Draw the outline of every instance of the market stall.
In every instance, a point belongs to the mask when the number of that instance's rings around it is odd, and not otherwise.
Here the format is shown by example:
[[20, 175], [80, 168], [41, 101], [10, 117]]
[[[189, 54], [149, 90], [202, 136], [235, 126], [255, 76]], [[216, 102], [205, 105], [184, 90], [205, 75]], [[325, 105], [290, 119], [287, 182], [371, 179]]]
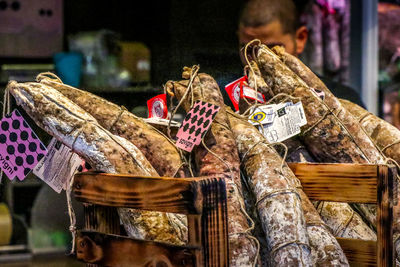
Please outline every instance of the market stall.
[[[68, 40], [69, 51], [54, 54], [53, 65], [45, 61], [27, 71], [9, 62], [3, 72], [5, 79], [2, 118], [0, 122], [0, 166], [3, 184], [0, 209], [0, 261], [9, 264], [23, 254], [33, 267], [38, 255], [63, 254], [68, 248], [68, 256], [62, 256], [77, 265], [98, 266], [392, 266], [400, 261], [400, 204], [398, 200], [398, 170], [400, 162], [400, 130], [373, 113], [379, 105], [377, 96], [376, 74], [366, 77], [376, 66], [374, 59], [357, 58], [366, 64], [361, 75], [362, 86], [362, 99], [349, 88], [330, 81], [306, 65], [308, 59], [298, 57], [304, 50], [308, 34], [307, 28], [295, 20], [301, 16], [296, 1], [282, 0], [282, 4], [265, 0], [251, 0], [245, 4], [240, 16], [238, 34], [242, 75], [236, 77], [232, 67], [223, 68], [232, 60], [218, 61], [219, 56], [227, 54], [229, 49], [214, 49], [215, 55], [205, 58], [200, 45], [185, 39], [181, 55], [193, 53], [193, 66], [184, 66], [178, 57], [168, 61], [172, 68], [160, 67], [159, 46], [125, 40], [114, 31], [105, 30], [70, 34]], [[323, 35], [323, 72], [345, 82], [352, 70], [347, 49], [351, 47], [345, 36], [340, 42], [334, 38], [342, 33], [323, 28], [317, 34]], [[349, 0], [334, 4], [329, 1], [304, 1], [325, 25], [349, 27]], [[36, 192], [26, 190], [25, 196], [35, 201], [28, 218], [16, 216], [19, 208], [10, 189], [27, 181], [38, 183]], [[54, 40], [51, 52], [33, 47], [20, 50], [8, 45], [2, 53], [21, 56], [52, 54], [57, 51], [57, 37], [52, 31], [62, 34], [61, 28], [56, 25], [47, 32]], [[18, 40], [17, 29], [6, 33], [0, 29], [0, 38]], [[347, 48], [336, 55], [329, 53], [336, 42]], [[362, 36], [365, 51], [374, 48], [367, 35]], [[52, 17], [52, 9], [42, 9], [44, 16]], [[170, 7], [173, 11], [186, 9], [173, 3]], [[177, 53], [175, 40], [170, 43], [171, 52]], [[340, 64], [332, 72], [333, 62], [340, 57]], [[276, 14], [280, 9], [285, 16], [281, 22]], [[365, 5], [365, 13], [377, 6]], [[268, 13], [273, 18], [260, 24]], [[219, 66], [215, 72], [206, 63]], [[56, 5], [54, 13], [61, 12]]]

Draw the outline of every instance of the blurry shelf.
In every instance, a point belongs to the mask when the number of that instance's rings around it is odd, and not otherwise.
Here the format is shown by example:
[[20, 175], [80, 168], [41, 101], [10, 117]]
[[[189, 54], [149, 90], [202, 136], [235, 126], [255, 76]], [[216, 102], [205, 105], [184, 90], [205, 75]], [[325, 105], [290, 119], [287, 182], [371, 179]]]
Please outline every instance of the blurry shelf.
[[161, 87], [158, 89], [153, 86], [149, 85], [137, 85], [139, 86], [119, 87], [82, 87], [82, 89], [84, 89], [92, 93], [118, 93], [147, 94], [162, 92], [163, 90]]

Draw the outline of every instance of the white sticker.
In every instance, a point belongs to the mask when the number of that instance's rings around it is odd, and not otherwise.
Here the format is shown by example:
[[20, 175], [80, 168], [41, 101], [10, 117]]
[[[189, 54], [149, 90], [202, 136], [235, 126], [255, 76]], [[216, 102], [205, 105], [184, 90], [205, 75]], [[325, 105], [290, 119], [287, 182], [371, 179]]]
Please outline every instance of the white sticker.
[[263, 128], [259, 127], [260, 128], [260, 132], [264, 134], [264, 135], [270, 143], [281, 142], [300, 133], [301, 132], [300, 127], [307, 123], [304, 112], [301, 102], [294, 104], [290, 102], [282, 103], [273, 106], [274, 112], [273, 122], [263, 125]]
[[47, 155], [43, 158], [41, 160], [33, 170], [34, 174], [45, 182], [53, 189], [58, 193], [59, 193], [66, 188], [66, 183], [70, 180], [77, 170], [82, 163], [82, 159], [78, 155], [74, 153], [67, 147], [60, 142], [53, 138], [48, 146], [48, 151]]
[[244, 96], [250, 99], [255, 100], [257, 95], [257, 101], [261, 103], [265, 103], [265, 100], [263, 94], [259, 92], [255, 92], [257, 91], [245, 85], [243, 87], [243, 96]]
[[290, 109], [290, 112], [294, 118], [294, 120], [298, 122], [297, 124], [301, 127], [307, 124], [307, 122], [305, 114], [301, 101], [300, 101], [295, 104], [287, 108]]

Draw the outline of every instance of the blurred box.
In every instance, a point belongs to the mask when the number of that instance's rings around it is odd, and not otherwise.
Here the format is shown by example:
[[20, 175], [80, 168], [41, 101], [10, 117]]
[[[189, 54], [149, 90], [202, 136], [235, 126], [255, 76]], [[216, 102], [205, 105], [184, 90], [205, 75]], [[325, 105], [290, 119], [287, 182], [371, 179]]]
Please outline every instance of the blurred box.
[[121, 56], [120, 60], [121, 66], [126, 69], [130, 72], [133, 83], [146, 83], [150, 82], [151, 56], [150, 50], [147, 46], [142, 43], [136, 42], [120, 42], [121, 50]]
[[51, 57], [53, 53], [62, 51], [63, 39], [63, 0], [3, 0], [0, 5], [0, 57], [28, 57], [32, 58]]

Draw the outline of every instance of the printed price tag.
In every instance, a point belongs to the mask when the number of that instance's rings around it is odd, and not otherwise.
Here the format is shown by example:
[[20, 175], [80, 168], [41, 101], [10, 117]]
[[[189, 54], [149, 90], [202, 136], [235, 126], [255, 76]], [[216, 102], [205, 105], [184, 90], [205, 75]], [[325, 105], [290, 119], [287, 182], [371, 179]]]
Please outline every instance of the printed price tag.
[[197, 100], [194, 105], [192, 109], [189, 111], [177, 133], [177, 139], [176, 146], [186, 151], [191, 152], [194, 146], [200, 144], [202, 139], [208, 130], [220, 107], [215, 105]]
[[0, 167], [11, 181], [16, 177], [22, 181], [36, 165], [47, 153], [46, 147], [42, 143], [26, 122], [18, 111], [15, 110], [11, 113], [6, 115], [0, 122], [1, 129], [0, 132]]
[[67, 147], [60, 142], [53, 138], [48, 146], [48, 152], [46, 156], [37, 164], [33, 171], [34, 174], [49, 185], [53, 189], [58, 193], [60, 193], [62, 189], [65, 189], [67, 184], [78, 169], [82, 163], [82, 159], [78, 155], [74, 153]]
[[273, 122], [269, 123], [263, 124], [263, 128], [260, 127], [260, 133], [261, 131], [270, 143], [281, 142], [300, 133], [300, 127], [308, 123], [307, 122], [303, 108], [301, 102], [294, 104], [294, 106], [292, 102], [288, 102], [275, 105], [270, 105], [274, 108], [274, 113]]
[[163, 118], [163, 119], [167, 118], [168, 114], [167, 103], [166, 98], [166, 94], [160, 94], [148, 100], [147, 103], [149, 118]]

